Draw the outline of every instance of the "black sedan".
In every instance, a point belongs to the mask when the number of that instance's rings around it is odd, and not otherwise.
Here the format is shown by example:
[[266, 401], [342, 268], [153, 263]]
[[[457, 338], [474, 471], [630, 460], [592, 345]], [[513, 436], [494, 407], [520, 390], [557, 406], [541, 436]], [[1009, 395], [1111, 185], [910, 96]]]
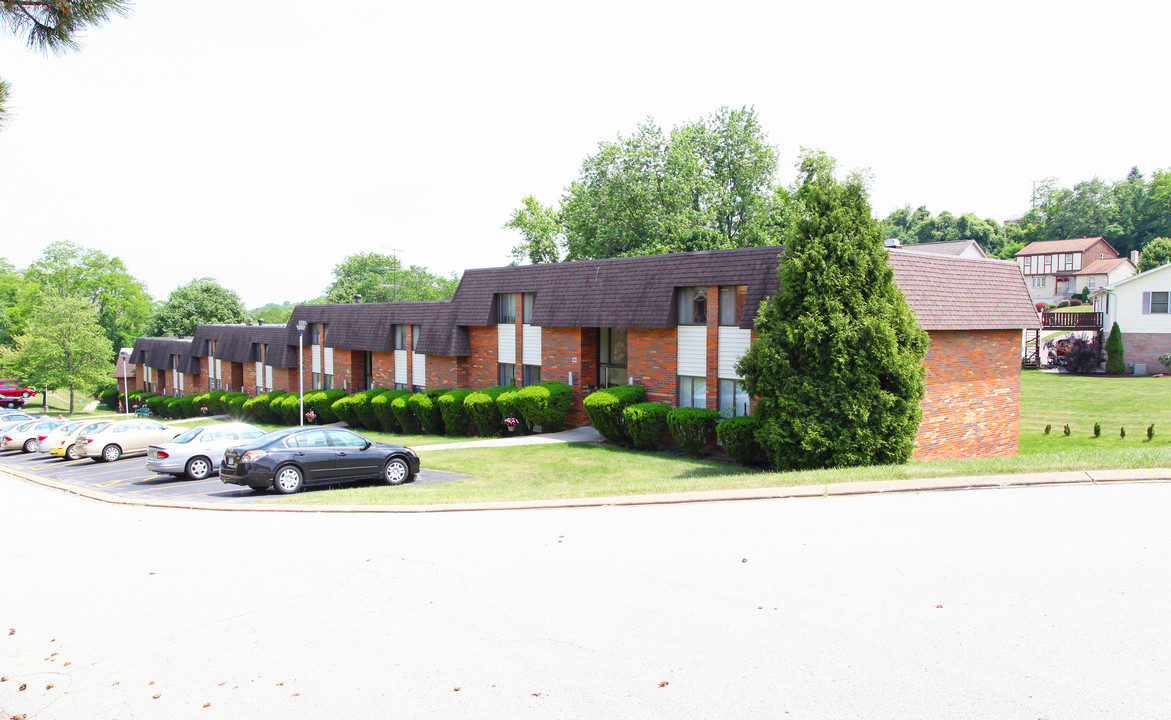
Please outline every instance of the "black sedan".
[[381, 479], [392, 486], [411, 481], [421, 468], [419, 458], [412, 449], [400, 445], [375, 443], [351, 431], [338, 428], [299, 427], [274, 431], [243, 445], [226, 449], [219, 474], [224, 483], [246, 485], [255, 490], [271, 488], [282, 494], [294, 494], [304, 485], [321, 484], [363, 479]]

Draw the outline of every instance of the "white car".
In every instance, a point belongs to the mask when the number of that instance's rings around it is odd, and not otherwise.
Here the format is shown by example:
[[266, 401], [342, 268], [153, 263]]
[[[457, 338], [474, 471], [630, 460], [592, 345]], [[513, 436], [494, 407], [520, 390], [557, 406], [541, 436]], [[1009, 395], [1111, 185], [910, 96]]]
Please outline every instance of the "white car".
[[77, 437], [76, 446], [78, 455], [91, 458], [96, 462], [107, 462], [116, 461], [125, 454], [143, 452], [152, 444], [168, 442], [183, 432], [184, 429], [165, 425], [151, 419], [130, 419], [111, 422], [101, 428], [84, 432]]
[[146, 470], [162, 474], [183, 475], [195, 480], [201, 480], [218, 471], [226, 448], [242, 444], [266, 434], [266, 430], [244, 423], [219, 423], [191, 428], [168, 443], [151, 445], [147, 449]]
[[40, 453], [48, 453], [55, 442], [63, 437], [72, 433], [79, 429], [87, 421], [81, 420], [76, 421], [68, 421], [49, 432], [47, 436], [40, 441], [36, 450]]
[[19, 449], [26, 454], [36, 452], [39, 442], [43, 439], [54, 429], [64, 424], [63, 420], [51, 420], [30, 421], [4, 431], [0, 440], [0, 449], [9, 450]]

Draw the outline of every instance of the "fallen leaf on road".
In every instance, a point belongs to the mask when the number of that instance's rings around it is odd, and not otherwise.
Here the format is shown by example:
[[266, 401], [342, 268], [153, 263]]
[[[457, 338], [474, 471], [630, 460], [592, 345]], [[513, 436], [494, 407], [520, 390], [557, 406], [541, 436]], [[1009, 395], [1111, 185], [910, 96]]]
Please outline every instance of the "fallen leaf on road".
[[535, 692], [531, 694], [534, 697], [538, 697], [542, 694], [539, 692]]
[[53, 654], [52, 652], [50, 657], [54, 657], [60, 654], [58, 652], [54, 652]]
[[0, 682], [7, 682], [9, 679], [9, 677], [5, 675], [5, 676], [0, 677]]
[[148, 686], [156, 684], [155, 683], [155, 681], [151, 681], [147, 683], [148, 685]]
[[21, 691], [25, 691], [27, 688], [27, 683], [23, 683], [19, 686], [18, 690]]
[[202, 706], [205, 708], [210, 707], [211, 703], [209, 702], [210, 703], [206, 703]]
[[46, 685], [46, 690], [51, 690], [54, 686], [52, 683]]
[[72, 663], [68, 661], [63, 664], [65, 666], [70, 666], [71, 664]]
[[742, 558], [741, 562], [743, 563], [747, 563], [747, 558]]
[[660, 688], [665, 687], [669, 685], [669, 681], [662, 681], [658, 684]]
[[297, 697], [300, 696], [300, 693], [293, 693], [292, 695], [293, 697]]
[[941, 604], [937, 604], [935, 607], [938, 609], [943, 607], [943, 605]]
[[457, 686], [458, 687], [454, 687], [452, 691], [457, 692], [461, 691], [461, 687]]
[[15, 634], [16, 632], [15, 628], [10, 628], [9, 633], [10, 636]]
[[161, 692], [160, 694], [156, 694], [151, 697], [154, 699], [159, 699], [161, 696]]

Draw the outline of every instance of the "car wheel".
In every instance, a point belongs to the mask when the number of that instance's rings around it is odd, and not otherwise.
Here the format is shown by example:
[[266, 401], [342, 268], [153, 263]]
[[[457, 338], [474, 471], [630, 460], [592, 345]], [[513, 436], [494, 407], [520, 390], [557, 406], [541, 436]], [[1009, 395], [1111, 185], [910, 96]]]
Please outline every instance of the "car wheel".
[[410, 471], [409, 466], [406, 461], [398, 457], [393, 457], [386, 462], [383, 469], [382, 476], [386, 483], [390, 485], [399, 485], [407, 482], [410, 478]]
[[17, 406], [16, 402], [11, 400], [6, 402], [6, 407], [10, 409], [15, 409]]
[[31, 439], [25, 441], [22, 449], [24, 453], [31, 453], [35, 452], [37, 448], [38, 440], [29, 438]]
[[282, 494], [292, 494], [297, 492], [301, 488], [303, 481], [303, 473], [299, 468], [293, 465], [285, 465], [277, 470], [273, 480], [273, 489]]
[[75, 444], [70, 444], [67, 448], [64, 455], [67, 460], [75, 460], [80, 459], [80, 455], [77, 451]]
[[188, 477], [194, 480], [202, 480], [208, 477], [212, 471], [212, 462], [207, 458], [200, 456], [190, 459], [186, 466], [185, 473]]
[[28, 392], [26, 391], [21, 393], [21, 397], [25, 399], [26, 399], [30, 396]]
[[111, 444], [103, 448], [101, 455], [102, 461], [111, 462], [118, 460], [122, 454], [122, 449], [117, 444]]

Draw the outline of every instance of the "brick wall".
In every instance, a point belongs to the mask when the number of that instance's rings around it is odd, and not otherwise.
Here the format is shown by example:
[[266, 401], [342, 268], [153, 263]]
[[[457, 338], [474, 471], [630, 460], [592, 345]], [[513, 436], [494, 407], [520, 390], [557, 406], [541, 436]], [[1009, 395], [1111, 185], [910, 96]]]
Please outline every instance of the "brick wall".
[[[1169, 369], [1161, 363], [1159, 358], [1164, 354], [1171, 353], [1171, 334], [1161, 333], [1128, 333], [1123, 331], [1122, 335], [1123, 341], [1124, 358], [1128, 366], [1127, 373], [1131, 372], [1129, 366], [1134, 363], [1146, 364], [1146, 374], [1166, 373]], [[1103, 335], [1103, 348], [1109, 333], [1108, 329]]]
[[454, 389], [461, 387], [458, 383], [458, 363], [455, 357], [428, 355], [425, 362], [426, 374], [426, 389]]
[[394, 351], [375, 351], [372, 356], [373, 383], [375, 387], [384, 388], [394, 388]]
[[498, 376], [497, 357], [497, 329], [495, 325], [473, 326], [468, 328], [469, 340], [472, 354], [467, 364], [467, 387], [474, 389], [483, 389], [497, 385]]
[[[589, 328], [567, 328], [545, 327], [542, 331], [542, 380], [569, 383], [569, 374], [573, 372], [573, 392], [567, 424], [572, 427], [588, 424], [588, 419], [582, 407], [582, 402], [588, 393], [586, 386], [597, 382], [596, 362], [591, 359], [589, 365], [593, 365], [593, 375], [586, 376], [587, 363], [583, 363], [583, 336], [592, 333], [596, 338], [597, 330]], [[595, 342], [594, 357], [596, 357], [596, 340]]]
[[921, 404], [923, 415], [912, 459], [921, 461], [1013, 456], [1017, 455], [1020, 414], [1019, 330], [991, 330], [987, 331], [934, 331], [930, 333], [931, 343], [925, 362], [927, 369], [927, 393]]
[[664, 402], [675, 406], [677, 393], [677, 332], [675, 328], [653, 329], [640, 329], [630, 328], [627, 333], [628, 349], [628, 375], [635, 383], [645, 386], [650, 402]]
[[244, 381], [244, 364], [237, 362], [226, 362], [221, 362], [222, 380], [222, 384], [221, 389], [228, 390], [232, 392], [239, 392]]
[[[256, 391], [257, 381], [257, 375], [255, 362], [242, 363], [244, 392], [250, 397], [254, 397], [257, 393]], [[264, 378], [260, 378], [262, 384]]]

